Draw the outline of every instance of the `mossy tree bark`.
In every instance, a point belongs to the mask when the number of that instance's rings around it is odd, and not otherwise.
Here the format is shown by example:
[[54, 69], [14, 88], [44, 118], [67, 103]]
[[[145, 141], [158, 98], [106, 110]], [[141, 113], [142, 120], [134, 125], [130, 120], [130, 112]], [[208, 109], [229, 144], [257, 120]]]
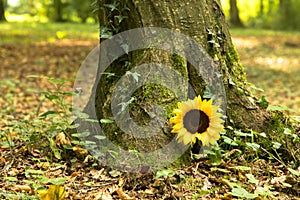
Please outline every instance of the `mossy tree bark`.
[[[98, 0], [99, 10], [99, 21], [101, 27], [111, 27], [113, 34], [135, 28], [146, 27], [159, 27], [166, 28], [178, 31], [192, 38], [198, 42], [214, 60], [217, 65], [222, 77], [226, 92], [227, 102], [227, 113], [226, 126], [230, 126], [237, 130], [249, 131], [264, 132], [268, 135], [268, 140], [265, 144], [273, 145], [270, 141], [278, 141], [286, 146], [281, 150], [289, 158], [299, 160], [299, 146], [291, 145], [292, 141], [282, 137], [285, 126], [295, 130], [286, 116], [279, 112], [270, 112], [265, 109], [265, 105], [261, 104], [256, 97], [252, 95], [249, 89], [251, 85], [247, 82], [245, 72], [239, 61], [238, 55], [232, 42], [228, 27], [219, 0], [206, 1], [192, 0], [174, 0], [170, 1], [162, 0], [133, 0], [119, 1], [115, 5], [113, 1], [107, 0]], [[119, 77], [125, 74], [132, 67], [125, 64], [125, 62], [129, 61], [134, 64], [146, 63], [150, 61], [170, 64], [184, 76], [186, 77], [198, 95], [203, 95], [205, 84], [202, 78], [194, 75], [186, 62], [178, 57], [163, 52], [150, 50], [146, 51], [143, 50], [126, 55], [114, 62], [106, 71], [117, 76], [110, 77], [102, 77], [97, 87], [97, 94], [94, 102], [90, 102], [86, 109], [90, 106], [96, 106], [98, 120], [99, 119], [112, 117], [110, 105], [112, 92]], [[177, 99], [174, 95], [164, 88], [149, 84], [138, 89], [134, 94], [137, 100], [130, 104], [130, 109], [131, 115], [139, 124], [147, 124], [148, 117], [152, 114], [148, 111], [151, 104], [156, 103], [169, 108], [170, 110], [176, 106]], [[165, 126], [157, 137], [150, 139], [135, 139], [121, 132], [116, 125], [111, 124], [107, 125], [103, 124], [103, 128], [110, 139], [121, 146], [126, 149], [136, 149], [140, 151], [147, 151], [158, 148], [168, 142], [175, 135], [170, 134], [170, 126], [167, 121], [164, 121]], [[116, 16], [127, 16], [121, 23]], [[118, 9], [111, 9], [116, 5]]]

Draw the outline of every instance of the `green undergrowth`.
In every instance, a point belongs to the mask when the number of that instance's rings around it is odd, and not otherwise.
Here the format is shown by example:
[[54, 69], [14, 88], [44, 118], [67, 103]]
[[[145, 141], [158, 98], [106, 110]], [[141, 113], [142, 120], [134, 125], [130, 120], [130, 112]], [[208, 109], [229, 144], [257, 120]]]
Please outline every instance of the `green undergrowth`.
[[95, 24], [90, 24], [68, 23], [49, 23], [27, 22], [9, 22], [7, 23], [0, 23], [1, 28], [0, 33], [0, 44], [24, 44], [40, 42], [44, 42], [45, 41], [50, 42], [54, 42], [58, 40], [66, 39], [87, 40], [98, 40], [99, 35], [98, 31], [98, 26]]
[[[246, 132], [239, 130], [229, 126], [225, 127], [225, 132], [221, 133], [221, 139], [212, 148], [204, 149], [204, 153], [196, 154], [190, 153], [190, 158], [189, 162], [191, 166], [200, 161], [205, 161], [205, 165], [201, 166], [201, 170], [206, 173], [218, 174], [219, 178], [216, 181], [230, 188], [227, 195], [242, 199], [276, 199], [278, 191], [274, 189], [271, 183], [279, 174], [270, 173], [267, 169], [256, 169], [260, 163], [267, 163], [268, 168], [273, 169], [273, 165], [283, 165], [282, 169], [290, 173], [290, 179], [282, 179], [280, 191], [284, 193], [290, 192], [296, 194], [296, 191], [288, 180], [299, 180], [300, 173], [296, 170], [299, 164], [292, 160], [289, 162], [283, 159], [284, 155], [281, 150], [287, 145], [283, 142], [291, 139], [292, 143], [299, 143], [299, 137], [288, 127], [281, 125], [281, 117], [274, 117], [274, 125], [279, 126], [277, 135], [280, 140], [273, 140], [264, 133], [260, 133], [250, 130]], [[71, 104], [66, 99], [73, 95], [73, 92], [63, 92], [61, 89], [66, 82], [66, 80], [43, 77], [32, 76], [32, 78], [41, 78], [45, 79], [57, 89], [52, 90], [35, 92], [39, 100], [39, 106], [26, 114], [20, 115], [17, 118], [15, 114], [17, 108], [12, 107], [8, 108], [1, 108], [1, 116], [5, 121], [5, 127], [1, 133], [1, 145], [11, 148], [11, 157], [15, 159], [14, 150], [17, 146], [17, 141], [21, 141], [25, 151], [39, 150], [49, 163], [54, 163], [60, 161], [72, 162], [73, 159], [83, 159], [87, 156], [87, 152], [84, 148], [85, 142], [79, 140], [80, 134], [69, 134], [67, 129], [73, 129], [77, 126], [71, 123], [76, 119], [72, 114]], [[191, 199], [197, 199], [206, 195], [210, 195], [222, 191], [222, 187], [205, 188], [206, 180], [196, 179], [192, 179], [186, 174], [181, 171], [186, 166], [181, 163], [177, 163], [165, 168], [154, 172], [155, 177], [160, 181], [163, 178], [170, 181], [175, 181], [179, 188], [183, 188], [188, 191], [195, 191]], [[44, 186], [49, 183], [57, 183], [61, 184], [65, 183], [66, 179], [50, 179], [43, 176], [43, 172], [29, 169], [26, 172], [28, 176], [24, 177], [26, 183], [37, 189]], [[14, 88], [19, 82], [7, 79], [6, 83], [1, 85], [9, 93], [2, 99], [13, 104], [15, 91]], [[23, 192], [15, 194], [11, 194], [23, 199], [36, 199], [35, 195], [30, 197]], [[44, 112], [39, 111], [44, 103], [51, 105], [51, 109]], [[7, 184], [13, 184], [15, 180], [11, 177], [6, 177]], [[107, 119], [100, 119], [101, 123], [108, 124], [114, 121]], [[260, 174], [267, 174], [268, 180], [262, 180]], [[240, 180], [234, 179], [237, 173]], [[258, 184], [264, 182], [268, 183], [264, 185]], [[20, 86], [26, 88], [26, 84]], [[38, 164], [39, 159], [35, 159]], [[82, 116], [84, 119], [88, 116]], [[33, 92], [29, 90], [27, 93]]]
[[245, 28], [233, 28], [231, 29], [230, 30], [231, 34], [235, 36], [243, 36], [247, 37], [252, 36], [300, 36], [300, 32], [298, 31], [284, 31], [263, 29]]

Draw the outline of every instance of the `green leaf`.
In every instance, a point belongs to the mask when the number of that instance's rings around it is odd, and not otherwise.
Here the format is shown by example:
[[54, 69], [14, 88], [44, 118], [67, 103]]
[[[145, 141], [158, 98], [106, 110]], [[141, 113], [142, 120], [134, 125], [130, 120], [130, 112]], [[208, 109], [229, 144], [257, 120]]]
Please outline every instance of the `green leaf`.
[[244, 166], [233, 166], [235, 167], [230, 167], [232, 168], [243, 171], [249, 171], [252, 169], [250, 167]]
[[289, 184], [284, 182], [281, 182], [281, 183], [283, 186], [291, 188], [293, 186]]
[[300, 176], [300, 172], [297, 171], [291, 168], [287, 168], [292, 174], [296, 176]]
[[248, 191], [241, 187], [236, 187], [238, 188], [233, 188], [231, 192], [232, 195], [235, 196], [243, 198], [253, 199], [259, 196], [256, 194], [252, 194], [248, 192]]
[[221, 150], [219, 146], [214, 146], [212, 149], [207, 152], [208, 157], [210, 161], [213, 166], [217, 166], [221, 164], [222, 162], [222, 157]]
[[273, 148], [278, 149], [282, 146], [282, 144], [278, 142], [272, 142], [273, 146]]
[[48, 111], [43, 113], [38, 117], [43, 118], [44, 118], [48, 116], [49, 115], [54, 115], [58, 113], [55, 111]]
[[105, 7], [109, 8], [111, 12], [115, 10], [118, 10], [117, 6], [118, 8], [118, 4], [115, 0], [113, 4], [104, 4]]
[[115, 121], [112, 119], [101, 119], [100, 122], [101, 123], [107, 124], [108, 123], [113, 123]]
[[44, 171], [39, 170], [35, 170], [29, 169], [25, 171], [25, 174], [44, 174]]
[[292, 116], [292, 117], [295, 121], [300, 122], [300, 116]]
[[246, 146], [250, 147], [255, 151], [257, 151], [260, 147], [260, 145], [255, 143], [250, 143], [246, 142]]
[[158, 170], [156, 174], [156, 178], [165, 177], [171, 177], [175, 175], [175, 171], [174, 171], [170, 169], [163, 169], [159, 171]]
[[100, 38], [105, 39], [111, 38], [113, 34], [111, 30], [112, 29], [107, 28], [109, 27], [101, 26], [100, 29]]
[[4, 178], [8, 181], [15, 182], [19, 180], [15, 177], [6, 177]]
[[89, 181], [91, 182], [85, 182], [84, 185], [90, 187], [94, 185], [96, 183], [93, 181]]
[[263, 133], [259, 133], [259, 135], [265, 138], [267, 137], [266, 133], [262, 132]]
[[123, 44], [121, 45], [120, 45], [126, 54], [130, 53], [129, 52], [129, 45], [127, 44]]
[[39, 182], [43, 184], [44, 184], [48, 183], [49, 179], [48, 177], [42, 176], [38, 176], [36, 177]]
[[138, 80], [141, 75], [139, 73], [135, 72], [131, 73], [133, 72], [128, 71], [127, 70], [126, 75], [131, 75], [137, 83], [138, 81]]
[[67, 180], [67, 178], [56, 178], [54, 179], [49, 179], [49, 181], [48, 182], [53, 184], [54, 185], [61, 185], [65, 184], [65, 183]]
[[237, 130], [233, 132], [238, 136], [248, 137], [252, 137], [253, 135], [253, 133], [246, 133], [239, 131], [238, 132]]
[[50, 146], [51, 149], [55, 157], [60, 160], [61, 159], [61, 155], [59, 147], [58, 149], [53, 139], [51, 138], [49, 138]]
[[228, 80], [229, 85], [234, 86], [237, 84], [230, 78]]
[[128, 18], [128, 16], [124, 16], [118, 15], [114, 17], [117, 18], [119, 23], [121, 23], [124, 19]]
[[251, 174], [246, 174], [247, 179], [248, 177], [249, 182], [257, 185], [259, 181]]
[[259, 98], [258, 102], [261, 107], [266, 109], [266, 107], [267, 109], [269, 105], [269, 101], [267, 97], [265, 96], [263, 96]]
[[215, 167], [214, 167], [210, 169], [212, 172], [215, 171], [219, 171], [225, 173], [229, 173], [230, 171], [226, 169], [219, 168]]
[[289, 109], [287, 107], [279, 106], [275, 106], [269, 105], [267, 109], [267, 110], [274, 111], [285, 111]]
[[50, 100], [53, 100], [61, 98], [57, 95], [51, 94], [46, 94], [45, 97]]
[[291, 129], [287, 128], [284, 128], [284, 134], [289, 135], [293, 134], [292, 133]]
[[107, 138], [106, 137], [102, 135], [98, 135], [94, 136], [94, 137], [99, 140], [103, 140]]
[[238, 146], [238, 144], [230, 138], [226, 136], [222, 135], [221, 137], [223, 138], [224, 142], [233, 146]]
[[206, 86], [203, 94], [203, 98], [208, 99], [215, 99], [216, 98], [212, 91], [212, 88], [210, 86]]

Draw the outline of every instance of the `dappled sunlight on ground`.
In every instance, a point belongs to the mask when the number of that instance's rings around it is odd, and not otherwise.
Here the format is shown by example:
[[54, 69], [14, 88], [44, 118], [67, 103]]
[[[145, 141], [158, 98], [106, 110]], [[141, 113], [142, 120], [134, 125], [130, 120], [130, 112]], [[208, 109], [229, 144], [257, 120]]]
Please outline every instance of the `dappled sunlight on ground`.
[[300, 115], [300, 36], [288, 36], [282, 35], [280, 36], [256, 36], [258, 37], [233, 36], [233, 41], [238, 51], [241, 61], [245, 68], [247, 73], [248, 81], [255, 83], [256, 86], [263, 89], [265, 92], [258, 95], [266, 95], [270, 101], [270, 104], [274, 105], [278, 104], [292, 109], [292, 114]]
[[[73, 92], [73, 83], [76, 77], [76, 74], [81, 64], [92, 49], [98, 45], [98, 41], [74, 40], [61, 40], [51, 43], [41, 42], [33, 44], [5, 44], [1, 45], [0, 53], [1, 67], [1, 72], [0, 76], [3, 88], [0, 88], [0, 93], [9, 93], [6, 90], [5, 84], [9, 85], [14, 84], [15, 86], [15, 91], [13, 92], [14, 100], [13, 105], [9, 105], [11, 102], [0, 102], [1, 106], [12, 107], [16, 107], [14, 113], [16, 115], [29, 113], [33, 108], [40, 109], [40, 112], [45, 112], [50, 109], [53, 105], [44, 102], [42, 106], [40, 105], [41, 101], [39, 96], [35, 92], [48, 91], [53, 91], [57, 90], [52, 83], [50, 85], [48, 80], [43, 78], [32, 78], [27, 76], [35, 75], [43, 77], [44, 76], [60, 79], [69, 80], [64, 87], [60, 88], [61, 91], [68, 92]], [[72, 101], [71, 97], [65, 99], [68, 103]]]

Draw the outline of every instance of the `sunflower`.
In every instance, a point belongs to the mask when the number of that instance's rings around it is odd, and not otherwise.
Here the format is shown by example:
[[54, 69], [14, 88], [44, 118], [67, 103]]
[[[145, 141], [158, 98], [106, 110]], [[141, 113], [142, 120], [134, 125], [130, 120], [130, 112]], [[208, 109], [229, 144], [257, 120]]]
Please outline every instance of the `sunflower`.
[[223, 131], [223, 121], [221, 118], [221, 114], [217, 112], [219, 106], [212, 105], [212, 100], [202, 100], [200, 95], [193, 100], [188, 100], [184, 102], [178, 102], [178, 108], [173, 110], [173, 114], [176, 115], [170, 119], [170, 123], [174, 124], [171, 133], [177, 133], [177, 142], [183, 142], [186, 146], [189, 142], [192, 146], [196, 141], [196, 137], [200, 140], [204, 146], [208, 146], [215, 143], [220, 137], [219, 132]]

